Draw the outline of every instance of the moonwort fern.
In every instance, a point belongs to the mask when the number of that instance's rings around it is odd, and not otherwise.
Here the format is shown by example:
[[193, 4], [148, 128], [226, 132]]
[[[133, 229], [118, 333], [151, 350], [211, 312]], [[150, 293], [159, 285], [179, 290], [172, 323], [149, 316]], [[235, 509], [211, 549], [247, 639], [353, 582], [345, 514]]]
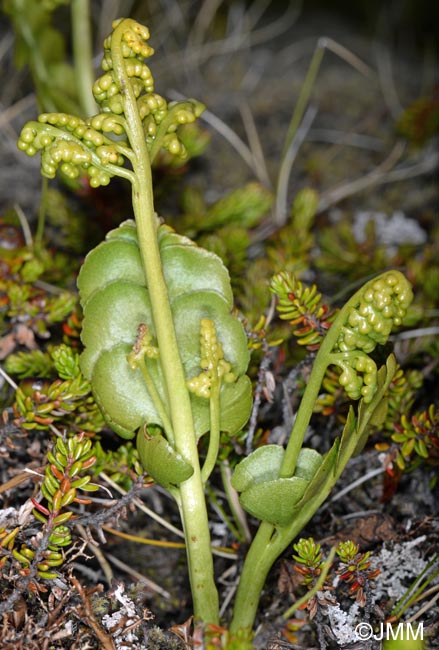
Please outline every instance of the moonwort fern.
[[[138, 453], [147, 472], [172, 493], [179, 507], [184, 528], [195, 616], [205, 624], [219, 624], [219, 603], [214, 578], [204, 487], [217, 458], [221, 430], [232, 434], [243, 426], [251, 410], [251, 385], [245, 374], [249, 359], [246, 339], [240, 322], [231, 314], [232, 298], [228, 274], [221, 261], [163, 225], [154, 211], [150, 165], [162, 146], [177, 156], [186, 153], [178, 137], [178, 125], [194, 120], [203, 108], [193, 100], [169, 104], [154, 92], [151, 72], [143, 61], [154, 53], [148, 43], [149, 31], [131, 19], [115, 21], [113, 34], [104, 43], [103, 74], [94, 85], [94, 95], [102, 111], [87, 120], [64, 114], [44, 114], [23, 128], [18, 146], [29, 155], [42, 152], [42, 174], [52, 178], [59, 168], [67, 176], [88, 175], [92, 186], [107, 185], [114, 175], [130, 180], [135, 221], [125, 222], [87, 257], [78, 281], [84, 313], [81, 369], [90, 382], [107, 422], [124, 438], [137, 437]], [[286, 449], [270, 445], [257, 450], [238, 465], [232, 480], [244, 507], [262, 522], [246, 557], [235, 603], [231, 629], [246, 636], [252, 626], [265, 578], [275, 559], [295, 537], [325, 499], [351, 457], [364, 443], [368, 424], [377, 417], [397, 365], [392, 354], [379, 370], [370, 355], [376, 345], [385, 343], [393, 327], [400, 324], [412, 297], [410, 286], [400, 272], [390, 271], [365, 285], [338, 313], [322, 341]], [[344, 430], [325, 457], [302, 444], [325, 371], [330, 364], [341, 368], [340, 380], [351, 400], [360, 399], [356, 412], [351, 408]], [[198, 438], [209, 431], [208, 453], [201, 467], [198, 452]]]
[[[185, 149], [178, 136], [178, 125], [193, 122], [204, 108], [194, 100], [169, 103], [154, 91], [153, 75], [144, 61], [153, 54], [147, 28], [128, 18], [114, 22], [112, 34], [104, 41], [103, 75], [94, 83], [93, 94], [102, 112], [86, 120], [66, 114], [46, 113], [24, 126], [17, 146], [31, 156], [41, 151], [43, 175], [53, 178], [58, 169], [70, 178], [86, 173], [93, 187], [108, 184], [114, 175], [131, 181], [135, 222], [124, 223], [87, 257], [78, 282], [84, 313], [82, 339], [85, 347], [80, 366], [91, 385], [108, 423], [124, 438], [137, 437], [139, 454], [146, 470], [172, 493], [179, 506], [184, 527], [195, 615], [206, 623], [218, 623], [218, 599], [213, 576], [213, 565], [203, 485], [213, 468], [218, 451], [220, 431], [236, 432], [246, 421], [251, 407], [251, 385], [245, 374], [249, 358], [245, 334], [239, 321], [231, 315], [232, 296], [228, 274], [218, 257], [199, 248], [160, 223], [153, 206], [151, 164], [162, 147], [173, 155], [185, 156]], [[210, 431], [206, 461], [201, 469], [197, 449], [198, 438]]]
[[[268, 445], [255, 451], [237, 465], [232, 480], [244, 509], [262, 521], [245, 561], [237, 593], [231, 629], [249, 628], [252, 624], [266, 577], [274, 561], [300, 531], [327, 497], [352, 456], [361, 450], [367, 438], [368, 425], [385, 418], [385, 396], [397, 368], [395, 357], [390, 354], [385, 365], [379, 369], [370, 355], [379, 344], [385, 344], [393, 328], [400, 325], [413, 298], [410, 284], [399, 271], [389, 271], [367, 283], [355, 293], [338, 313], [320, 345], [291, 433], [286, 449], [275, 445]], [[326, 369], [332, 364], [342, 369], [339, 380], [352, 400], [360, 399], [357, 411], [351, 406], [343, 432], [326, 455], [321, 455], [314, 450], [303, 447], [304, 438]]]

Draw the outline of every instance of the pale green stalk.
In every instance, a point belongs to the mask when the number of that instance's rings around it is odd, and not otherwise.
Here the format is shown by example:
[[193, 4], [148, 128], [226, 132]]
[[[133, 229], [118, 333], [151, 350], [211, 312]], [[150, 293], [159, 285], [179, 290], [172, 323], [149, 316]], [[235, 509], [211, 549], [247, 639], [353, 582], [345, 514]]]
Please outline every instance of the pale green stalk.
[[217, 378], [212, 384], [210, 398], [210, 429], [208, 451], [201, 472], [202, 480], [204, 484], [208, 479], [215, 466], [218, 454], [220, 439], [220, 383]]
[[[327, 368], [333, 361], [336, 356], [330, 353], [334, 347], [339, 336], [340, 330], [336, 323], [344, 323], [349, 312], [358, 300], [358, 295], [356, 292], [351, 298], [343, 307], [338, 314], [336, 322], [326, 333], [321, 345], [314, 363], [310, 377], [303, 397], [300, 404], [285, 453], [280, 473], [280, 477], [289, 477], [293, 475], [299, 453], [302, 447], [303, 442], [313, 411], [319, 392], [321, 384]], [[348, 357], [355, 356], [355, 353], [348, 353]]]
[[231, 484], [231, 472], [229, 464], [227, 460], [220, 462], [220, 469], [222, 481], [228, 504], [233, 516], [234, 521], [239, 531], [239, 535], [236, 535], [237, 540], [248, 544], [251, 542], [252, 536], [247, 522], [246, 515], [239, 501], [238, 493], [234, 489]]
[[126, 76], [121, 47], [121, 39], [126, 26], [125, 21], [115, 29], [111, 47], [114, 72], [120, 86], [123, 99], [127, 135], [134, 153], [133, 164], [135, 179], [132, 189], [132, 198], [138, 234], [139, 245], [149, 292], [154, 323], [160, 355], [160, 361], [168, 392], [168, 400], [176, 450], [194, 469], [192, 477], [179, 485], [179, 505], [185, 534], [191, 587], [193, 596], [195, 616], [207, 623], [218, 623], [218, 597], [213, 575], [213, 562], [210, 546], [210, 538], [206, 506], [200, 469], [190, 400], [179, 352], [167, 288], [163, 273], [157, 237], [158, 222], [154, 211], [150, 163], [141, 120], [138, 113], [135, 96]]
[[164, 405], [157, 389], [148, 369], [146, 360], [142, 359], [138, 367], [139, 367], [149, 394], [159, 415], [162, 422], [164, 431], [169, 442], [174, 443], [174, 437], [171, 423]]

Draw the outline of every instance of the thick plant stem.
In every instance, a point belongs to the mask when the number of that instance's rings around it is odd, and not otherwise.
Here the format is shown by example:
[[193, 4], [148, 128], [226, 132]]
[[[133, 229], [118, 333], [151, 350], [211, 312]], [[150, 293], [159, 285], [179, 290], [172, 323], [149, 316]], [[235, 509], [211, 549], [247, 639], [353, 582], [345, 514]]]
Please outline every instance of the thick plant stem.
[[[195, 615], [205, 622], [216, 623], [218, 619], [218, 598], [213, 576], [213, 563], [210, 547], [210, 538], [205, 500], [200, 470], [189, 395], [186, 386], [185, 378], [180, 358], [166, 286], [162, 271], [157, 239], [157, 229], [151, 200], [146, 189], [149, 185], [146, 181], [135, 184], [133, 188], [133, 204], [135, 211], [139, 243], [150, 295], [152, 311], [162, 367], [166, 383], [176, 450], [195, 468], [192, 477], [179, 486], [181, 513], [187, 546], [188, 561]], [[146, 177], [136, 169], [136, 177], [141, 179]]]
[[[266, 522], [262, 522], [247, 554], [240, 580], [234, 606], [234, 614], [231, 625], [231, 630], [235, 631], [239, 629], [251, 629], [255, 618], [261, 593], [268, 574], [275, 560], [312, 516], [320, 504], [327, 497], [326, 492], [318, 503], [312, 502], [312, 508], [302, 509], [292, 524], [286, 528], [278, 529], [273, 525]], [[329, 359], [329, 354], [337, 337], [330, 330], [321, 347], [299, 408], [286, 450], [280, 473], [280, 477], [289, 477], [293, 475], [298, 456], [302, 446], [304, 437]]]
[[230, 627], [231, 631], [236, 631], [240, 629], [252, 629], [260, 600], [261, 593], [269, 572], [274, 562], [300, 532], [328, 496], [336, 480], [330, 480], [322, 489], [317, 499], [313, 500], [304, 506], [290, 525], [280, 528], [266, 522], [262, 522], [246, 556], [235, 600], [233, 617]]
[[247, 553], [239, 582], [234, 605], [234, 614], [230, 626], [230, 631], [235, 632], [239, 630], [252, 630], [262, 590], [275, 557], [271, 550], [273, 542], [270, 541], [275, 533], [275, 527], [267, 522], [262, 522]]
[[314, 405], [316, 401], [325, 372], [328, 364], [324, 362], [317, 366], [317, 358], [314, 366], [297, 414], [285, 453], [280, 472], [280, 477], [290, 478], [294, 473], [295, 468], [298, 456], [301, 449], [306, 431], [312, 415]]
[[114, 70], [124, 91], [124, 110], [127, 126], [127, 133], [134, 155], [133, 166], [136, 178], [132, 190], [139, 245], [150, 297], [151, 305], [161, 364], [167, 388], [171, 419], [175, 440], [175, 448], [194, 469], [192, 477], [178, 486], [178, 498], [185, 535], [189, 569], [195, 616], [206, 623], [218, 623], [218, 597], [213, 575], [213, 567], [206, 505], [201, 477], [190, 399], [178, 347], [167, 288], [163, 273], [157, 236], [158, 221], [154, 212], [150, 163], [141, 120], [138, 114], [136, 100], [125, 71], [121, 47], [121, 42], [127, 21], [123, 21], [114, 31], [112, 42], [112, 55]]
[[332, 481], [321, 492], [317, 500], [313, 501], [302, 508], [292, 523], [286, 527], [278, 528], [266, 522], [262, 522], [246, 556], [235, 600], [233, 617], [230, 628], [232, 632], [241, 629], [251, 629], [254, 623], [262, 590], [271, 567], [279, 555], [286, 549], [288, 545], [299, 533], [327, 497], [333, 485]]
[[[314, 362], [311, 374], [298, 410], [297, 414], [286, 449], [280, 472], [280, 477], [291, 477], [294, 473], [298, 456], [301, 449], [308, 425], [312, 416], [313, 410], [326, 369], [333, 361], [334, 356], [332, 352], [340, 333], [340, 328], [344, 323], [352, 307], [358, 303], [359, 297], [357, 291], [343, 307], [323, 340]], [[352, 353], [346, 353], [348, 357], [352, 357]], [[365, 291], [363, 286], [361, 292]]]

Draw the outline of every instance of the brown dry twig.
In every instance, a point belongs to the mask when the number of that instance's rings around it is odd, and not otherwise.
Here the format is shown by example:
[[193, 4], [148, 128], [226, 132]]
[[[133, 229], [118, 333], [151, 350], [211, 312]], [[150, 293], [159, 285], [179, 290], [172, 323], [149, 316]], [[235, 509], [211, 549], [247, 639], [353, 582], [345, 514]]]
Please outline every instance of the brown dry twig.
[[83, 607], [79, 607], [74, 610], [74, 613], [78, 615], [84, 623], [92, 629], [100, 643], [103, 650], [115, 650], [115, 646], [112, 639], [100, 626], [94, 614], [89, 598], [90, 594], [99, 588], [102, 589], [101, 585], [92, 589], [91, 591], [86, 591], [77, 578], [72, 576], [71, 581], [83, 604]]
[[80, 524], [86, 529], [89, 540], [96, 545], [96, 541], [91, 537], [90, 528], [94, 528], [102, 542], [105, 543], [105, 538], [102, 527], [108, 520], [121, 515], [121, 511], [132, 503], [133, 499], [144, 489], [144, 484], [143, 477], [140, 477], [133, 485], [131, 489], [119, 499], [116, 501], [112, 501], [112, 505], [106, 509], [92, 514], [89, 514], [76, 518], [74, 522], [75, 525]]

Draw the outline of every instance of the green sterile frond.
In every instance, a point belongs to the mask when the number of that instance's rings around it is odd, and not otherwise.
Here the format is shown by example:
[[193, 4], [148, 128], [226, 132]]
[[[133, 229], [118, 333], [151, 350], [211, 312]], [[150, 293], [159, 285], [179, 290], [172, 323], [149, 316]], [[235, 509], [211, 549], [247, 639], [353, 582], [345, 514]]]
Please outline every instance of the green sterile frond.
[[200, 365], [202, 372], [198, 375], [188, 380], [187, 383], [188, 389], [199, 397], [203, 397], [208, 399], [211, 395], [212, 386], [222, 381], [231, 382], [235, 381], [237, 377], [231, 370], [231, 364], [224, 360], [224, 354], [222, 346], [217, 337], [215, 325], [213, 321], [209, 319], [202, 319], [200, 325]]
[[[91, 380], [95, 396], [109, 424], [123, 437], [130, 438], [143, 424], [160, 426], [173, 438], [160, 407], [168, 398], [161, 365], [161, 358], [149, 353], [155, 349], [154, 341], [157, 335], [151, 309], [150, 292], [141, 262], [138, 238], [134, 222], [127, 222], [108, 234], [106, 240], [89, 253], [79, 275], [78, 283], [84, 314], [82, 337], [85, 348], [80, 360], [82, 372]], [[249, 360], [246, 336], [241, 323], [232, 314], [233, 301], [228, 272], [218, 257], [200, 248], [188, 239], [178, 235], [167, 226], [161, 225], [158, 230], [158, 243], [173, 316], [179, 350], [186, 378], [191, 379], [206, 365], [215, 364], [216, 372], [230, 380], [229, 369], [221, 355], [228, 361], [235, 376], [234, 381], [222, 381], [219, 388], [221, 409], [220, 430], [235, 433], [247, 421], [251, 407], [251, 384], [245, 374]], [[195, 431], [198, 438], [210, 429], [209, 401], [191, 392]], [[200, 323], [204, 320], [213, 322], [216, 327], [203, 338], [203, 351], [200, 345]], [[147, 374], [148, 389], [145, 382], [145, 367]]]
[[84, 121], [74, 116], [62, 113], [45, 113], [38, 116], [38, 121], [28, 122], [22, 129], [18, 143], [18, 148], [31, 156], [41, 151], [41, 164], [42, 174], [49, 178], [54, 178], [58, 169], [68, 177], [73, 179], [78, 177], [80, 173], [89, 175], [91, 185], [95, 187], [108, 184], [112, 176], [119, 173], [124, 163], [124, 158], [119, 152], [117, 146], [114, 142]]
[[194, 471], [193, 467], [184, 459], [160, 433], [153, 431], [147, 431], [145, 427], [145, 430], [139, 430], [137, 437], [137, 448], [143, 466], [148, 474], [157, 483], [164, 487], [170, 488], [173, 485], [177, 485], [191, 477]]
[[281, 526], [291, 522], [296, 511], [294, 506], [301, 501], [305, 494], [314, 494], [328, 474], [328, 460], [330, 466], [333, 462], [333, 454], [325, 460], [317, 451], [307, 448], [302, 448], [299, 454], [294, 476], [287, 478], [278, 478], [286, 451], [279, 445], [266, 445], [257, 449], [236, 465], [232, 480], [232, 485], [240, 494], [240, 500], [243, 507], [247, 512], [260, 519]]

